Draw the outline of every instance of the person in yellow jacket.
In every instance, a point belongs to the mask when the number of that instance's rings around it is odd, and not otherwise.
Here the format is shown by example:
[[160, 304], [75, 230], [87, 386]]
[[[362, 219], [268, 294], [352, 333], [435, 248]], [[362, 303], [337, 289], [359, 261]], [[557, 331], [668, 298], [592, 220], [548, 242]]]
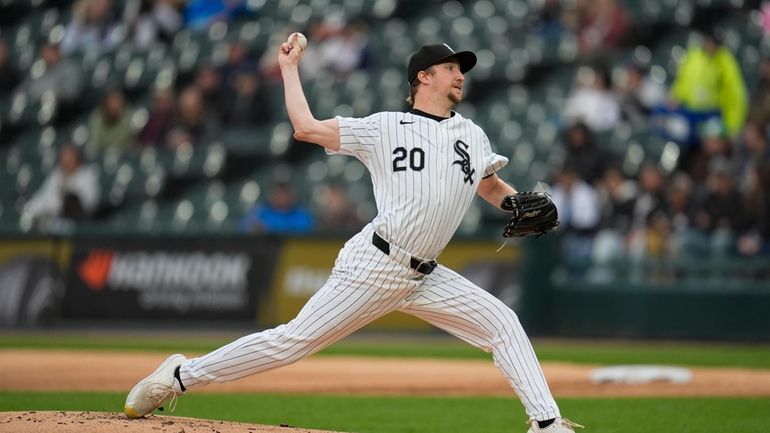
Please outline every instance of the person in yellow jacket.
[[720, 120], [725, 131], [729, 137], [736, 137], [741, 131], [746, 119], [748, 107], [746, 86], [739, 66], [732, 52], [722, 44], [717, 34], [713, 29], [702, 32], [704, 44], [691, 46], [687, 51], [671, 89], [671, 97], [681, 113], [685, 115], [690, 125], [690, 132], [687, 142], [692, 145], [698, 145], [700, 128], [705, 124]]

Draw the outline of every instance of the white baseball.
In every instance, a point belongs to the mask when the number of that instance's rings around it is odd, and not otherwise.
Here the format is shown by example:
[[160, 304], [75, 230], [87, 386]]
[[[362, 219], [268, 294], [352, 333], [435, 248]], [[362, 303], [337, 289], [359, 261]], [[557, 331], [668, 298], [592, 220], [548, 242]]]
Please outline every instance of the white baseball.
[[289, 35], [287, 41], [292, 47], [297, 46], [302, 50], [306, 49], [307, 43], [307, 39], [303, 33], [296, 32]]

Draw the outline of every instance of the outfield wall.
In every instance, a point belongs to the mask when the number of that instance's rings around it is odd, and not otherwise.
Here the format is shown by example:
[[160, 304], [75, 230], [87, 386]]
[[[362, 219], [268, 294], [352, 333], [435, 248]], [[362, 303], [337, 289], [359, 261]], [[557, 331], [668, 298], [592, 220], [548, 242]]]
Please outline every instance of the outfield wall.
[[[304, 303], [326, 282], [343, 239], [256, 237], [111, 237], [24, 238], [0, 239], [0, 325], [7, 327], [57, 326], [140, 322], [158, 325], [193, 323], [269, 327], [291, 320]], [[728, 265], [712, 265], [709, 278], [682, 280], [659, 277], [660, 269], [622, 264], [623, 278], [599, 283], [564, 274], [555, 236], [509, 245], [498, 253], [496, 242], [479, 240], [456, 240], [441, 254], [441, 263], [454, 269], [494, 294], [517, 312], [531, 335], [679, 339], [770, 340], [770, 284], [766, 278], [730, 279]], [[433, 328], [419, 320], [396, 312], [370, 325], [369, 329], [427, 331]], [[740, 272], [763, 276], [770, 264], [759, 261]]]
[[585, 263], [571, 270], [560, 255], [557, 236], [524, 241], [522, 259], [523, 309], [520, 315], [531, 333], [564, 337], [727, 340], [770, 341], [770, 260], [766, 258], [743, 259], [722, 257], [690, 261], [669, 260], [661, 261], [636, 261], [621, 258], [605, 264]]
[[[75, 323], [80, 325], [144, 321], [189, 323], [197, 322], [269, 327], [291, 320], [305, 303], [327, 280], [344, 239], [256, 237], [136, 237], [106, 236], [102, 237], [41, 238], [10, 239], [0, 240], [0, 285], [0, 299], [6, 300], [0, 311], [0, 324], [7, 326], [33, 326]], [[459, 271], [501, 298], [510, 306], [517, 308], [521, 292], [516, 266], [520, 251], [513, 247], [496, 253], [497, 245], [488, 241], [461, 240], [452, 244], [442, 255], [442, 263]], [[433, 328], [414, 317], [397, 313], [385, 317], [370, 325], [372, 329], [425, 331]]]

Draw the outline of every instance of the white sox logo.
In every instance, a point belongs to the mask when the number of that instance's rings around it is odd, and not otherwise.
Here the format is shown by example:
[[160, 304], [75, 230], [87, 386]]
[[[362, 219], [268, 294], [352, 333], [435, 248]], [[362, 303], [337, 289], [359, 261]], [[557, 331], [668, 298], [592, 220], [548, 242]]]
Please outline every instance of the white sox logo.
[[454, 149], [460, 158], [460, 159], [453, 162], [453, 165], [456, 164], [460, 165], [460, 169], [464, 175], [465, 173], [464, 182], [473, 184], [473, 180], [472, 177], [475, 173], [475, 169], [471, 169], [470, 161], [470, 157], [467, 151], [468, 145], [464, 142], [460, 140], [457, 140], [454, 145]]

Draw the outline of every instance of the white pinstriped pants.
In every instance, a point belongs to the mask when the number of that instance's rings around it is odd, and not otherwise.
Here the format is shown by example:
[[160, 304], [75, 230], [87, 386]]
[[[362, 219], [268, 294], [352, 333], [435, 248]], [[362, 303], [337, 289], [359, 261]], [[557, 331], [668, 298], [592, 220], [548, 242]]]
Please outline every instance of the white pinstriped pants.
[[393, 311], [401, 311], [418, 317], [493, 355], [494, 362], [517, 393], [531, 419], [544, 420], [560, 416], [559, 410], [551, 394], [533, 349], [515, 313], [498, 299], [448, 268], [439, 265], [431, 274], [425, 277], [408, 267], [408, 255], [392, 247], [390, 257], [371, 244], [373, 228], [369, 225], [347, 242], [337, 259], [330, 279], [306, 304], [294, 320], [275, 328], [245, 336], [206, 355], [188, 361], [180, 367], [180, 376], [186, 388], [191, 389], [213, 382], [226, 382], [293, 363], [334, 343], [374, 320]]

